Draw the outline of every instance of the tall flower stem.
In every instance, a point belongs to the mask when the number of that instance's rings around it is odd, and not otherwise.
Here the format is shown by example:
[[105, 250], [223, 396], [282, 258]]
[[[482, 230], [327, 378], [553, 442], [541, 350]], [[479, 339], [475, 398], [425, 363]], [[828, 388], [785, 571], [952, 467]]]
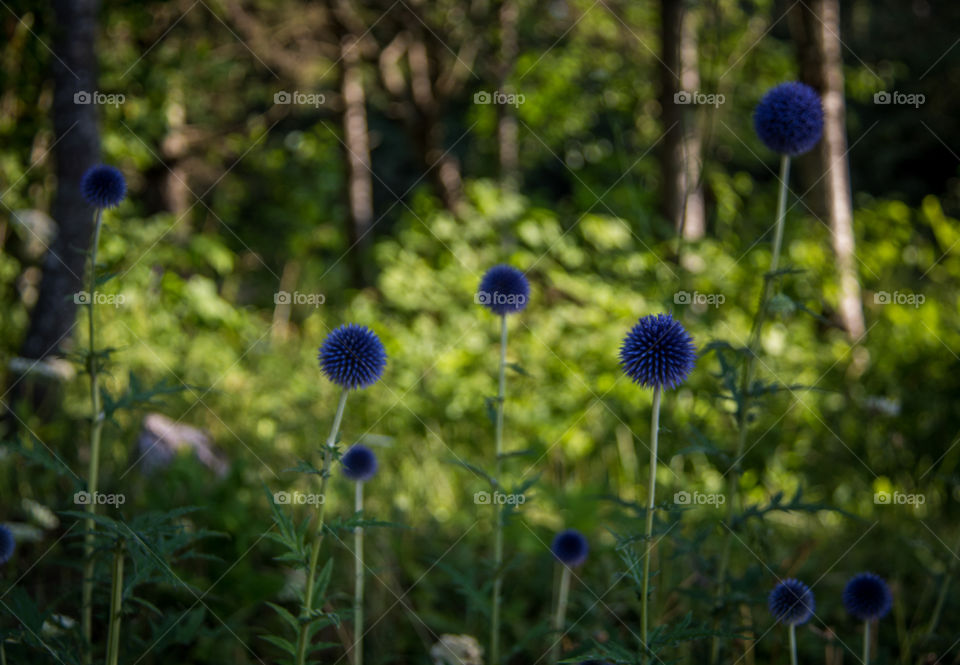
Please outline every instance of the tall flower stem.
[[789, 626], [789, 636], [791, 659], [791, 665], [797, 665], [798, 661], [797, 655], [796, 632], [796, 626], [792, 622]]
[[96, 261], [103, 214], [102, 208], [97, 208], [94, 221], [94, 232], [89, 254], [90, 258], [88, 289], [88, 341], [87, 360], [90, 379], [91, 407], [90, 454], [87, 478], [87, 490], [90, 498], [85, 509], [92, 516], [85, 520], [84, 559], [82, 586], [81, 622], [83, 635], [85, 640], [83, 662], [89, 664], [92, 660], [92, 602], [95, 567], [94, 550], [94, 531], [97, 523], [91, 518], [96, 511], [96, 502], [95, 497], [98, 489], [99, 462], [101, 438], [104, 415], [101, 408], [96, 347], [95, 309], [96, 305]]
[[322, 499], [319, 506], [317, 519], [313, 533], [304, 602], [301, 615], [301, 623], [298, 635], [295, 665], [304, 665], [307, 651], [307, 644], [309, 637], [309, 623], [313, 613], [313, 596], [316, 577], [316, 569], [323, 538], [324, 519], [326, 502], [326, 491], [330, 470], [332, 454], [336, 441], [345, 408], [348, 390], [344, 389], [341, 394], [332, 426], [331, 431], [324, 449], [320, 491]]
[[651, 419], [650, 451], [648, 497], [646, 516], [645, 543], [647, 550], [644, 560], [642, 587], [641, 612], [642, 639], [645, 652], [644, 663], [649, 662], [650, 649], [648, 643], [649, 605], [649, 589], [650, 565], [654, 550], [652, 538], [655, 497], [659, 420], [659, 416], [661, 400], [661, 387], [657, 385], [654, 389]]
[[[491, 619], [490, 665], [500, 665], [500, 609], [502, 584], [503, 540], [502, 506], [497, 502], [495, 492], [493, 498], [495, 521], [494, 579], [492, 598]], [[500, 477], [502, 470], [503, 436], [506, 374], [506, 354], [508, 334], [506, 315], [501, 315], [501, 338], [495, 438], [495, 450], [496, 454], [495, 491], [500, 485]]]
[[[354, 627], [355, 633], [353, 649], [353, 665], [363, 665], [363, 626], [364, 566], [363, 527], [357, 526], [354, 533], [355, 567], [354, 612]], [[361, 481], [357, 481], [355, 491], [355, 511], [358, 515], [363, 513], [363, 488], [365, 484]]]
[[[940, 587], [940, 591], [926, 632], [926, 639], [930, 639], [936, 631], [942, 611], [957, 565], [957, 558], [952, 558]], [[957, 546], [960, 547], [960, 542]]]
[[[764, 278], [763, 293], [752, 325], [747, 347], [747, 355], [740, 385], [740, 401], [736, 415], [737, 427], [737, 446], [732, 467], [728, 472], [727, 487], [728, 507], [726, 519], [727, 529], [718, 572], [715, 606], [720, 606], [729, 570], [732, 541], [731, 524], [738, 508], [738, 487], [741, 471], [741, 459], [744, 453], [749, 427], [748, 417], [751, 399], [750, 393], [762, 329], [768, 310], [769, 302], [773, 294], [774, 282], [779, 265], [784, 232], [790, 163], [790, 155], [782, 155], [780, 167], [778, 201], [770, 267]], [[710, 662], [715, 665], [719, 662], [720, 637], [714, 636], [712, 642]]]
[[869, 665], [870, 653], [870, 640], [871, 636], [870, 625], [870, 620], [866, 620], [864, 623], [864, 630], [863, 653], [862, 659], [863, 665]]
[[556, 635], [555, 640], [551, 648], [550, 663], [554, 665], [559, 661], [561, 651], [563, 634], [571, 579], [571, 570], [569, 566], [563, 565], [561, 578], [557, 601], [557, 605], [553, 624], [553, 628]]
[[119, 644], [122, 613], [123, 574], [124, 564], [124, 548], [122, 541], [117, 545], [115, 552], [112, 571], [111, 598], [106, 665], [118, 665], [119, 659]]

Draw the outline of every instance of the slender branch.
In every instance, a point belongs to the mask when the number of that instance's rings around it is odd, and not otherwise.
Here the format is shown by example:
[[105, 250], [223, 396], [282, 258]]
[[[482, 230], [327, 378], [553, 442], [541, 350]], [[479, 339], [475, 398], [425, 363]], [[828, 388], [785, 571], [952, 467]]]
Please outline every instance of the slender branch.
[[[87, 360], [90, 379], [91, 408], [90, 455], [87, 478], [87, 490], [90, 496], [85, 510], [92, 516], [96, 511], [96, 496], [98, 489], [99, 463], [102, 426], [104, 417], [101, 410], [96, 343], [95, 312], [96, 304], [96, 269], [97, 253], [102, 222], [103, 210], [99, 207], [95, 213], [93, 238], [89, 254], [90, 258], [88, 289], [88, 351]], [[92, 662], [92, 618], [93, 586], [95, 570], [94, 547], [94, 534], [96, 523], [91, 517], [85, 520], [84, 559], [82, 586], [81, 620], [83, 637], [85, 641], [83, 657], [83, 662], [87, 665]]]
[[[764, 277], [763, 293], [752, 325], [747, 347], [747, 355], [740, 385], [740, 401], [737, 411], [737, 446], [732, 467], [728, 472], [727, 487], [728, 508], [726, 518], [728, 530], [726, 534], [717, 575], [717, 587], [715, 601], [715, 610], [720, 608], [728, 575], [732, 543], [731, 524], [738, 508], [738, 487], [741, 471], [741, 459], [744, 453], [749, 426], [750, 393], [762, 329], [768, 310], [769, 301], [773, 293], [775, 274], [778, 269], [784, 232], [787, 194], [790, 168], [790, 157], [784, 154], [781, 159], [777, 210], [770, 268]], [[720, 638], [714, 635], [712, 641], [710, 662], [715, 665], [719, 662]]]
[[556, 637], [551, 649], [550, 663], [554, 665], [558, 663], [561, 652], [564, 627], [569, 593], [571, 574], [571, 570], [569, 566], [563, 565], [556, 610], [554, 618], [553, 627]]
[[507, 318], [505, 314], [501, 316], [501, 336], [495, 443], [496, 459], [495, 486], [492, 501], [494, 505], [495, 518], [494, 582], [492, 595], [490, 665], [500, 665], [500, 645], [499, 641], [500, 623], [500, 610], [502, 583], [503, 541], [502, 507], [496, 498], [496, 490], [500, 485], [500, 478], [502, 467], [505, 387], [506, 354], [508, 333], [507, 328]]
[[648, 643], [649, 587], [650, 565], [654, 550], [652, 538], [655, 497], [659, 418], [661, 399], [661, 386], [654, 387], [651, 421], [650, 470], [648, 489], [648, 501], [646, 515], [645, 542], [647, 550], [644, 560], [644, 565], [642, 585], [641, 613], [642, 639], [645, 652], [644, 657], [644, 663], [649, 662], [650, 649]]
[[122, 615], [122, 606], [124, 558], [124, 548], [122, 540], [115, 549], [112, 573], [110, 614], [108, 637], [108, 645], [106, 665], [118, 665], [119, 659], [119, 644]]
[[866, 620], [864, 623], [864, 630], [863, 653], [862, 659], [863, 665], [869, 665], [870, 653], [870, 641], [871, 637], [870, 620]]
[[789, 635], [791, 658], [791, 665], [797, 665], [798, 661], [797, 655], [796, 634], [796, 626], [792, 622], [789, 626]]
[[331, 430], [324, 450], [320, 492], [322, 499], [319, 505], [318, 516], [312, 538], [311, 550], [303, 608], [300, 619], [301, 621], [297, 644], [296, 665], [304, 665], [306, 656], [310, 625], [312, 621], [313, 607], [313, 595], [316, 577], [316, 569], [324, 534], [323, 530], [326, 501], [326, 490], [328, 479], [330, 474], [331, 454], [334, 448], [345, 408], [348, 390], [344, 389], [341, 394]]
[[[364, 564], [363, 527], [357, 526], [354, 533], [355, 567], [354, 624], [353, 664], [358, 665], [363, 665], [363, 627], [364, 623], [363, 608], [364, 584]], [[360, 516], [363, 512], [363, 490], [364, 482], [357, 481], [355, 491], [355, 512]]]

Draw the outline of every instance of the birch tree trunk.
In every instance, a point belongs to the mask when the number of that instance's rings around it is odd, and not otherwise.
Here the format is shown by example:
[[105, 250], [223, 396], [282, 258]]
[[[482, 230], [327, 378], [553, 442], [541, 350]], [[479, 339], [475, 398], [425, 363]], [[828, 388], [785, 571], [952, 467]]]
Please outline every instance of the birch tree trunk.
[[370, 242], [370, 231], [374, 220], [372, 169], [366, 107], [366, 100], [360, 64], [360, 49], [354, 36], [348, 35], [342, 39], [342, 95], [344, 107], [343, 116], [343, 125], [348, 165], [350, 224], [348, 231], [350, 262], [354, 282], [359, 288], [364, 282], [363, 257]]
[[848, 148], [845, 123], [844, 83], [839, 0], [814, 0], [807, 5], [798, 5], [799, 20], [794, 21], [794, 33], [803, 80], [819, 91], [822, 97], [824, 110], [824, 134], [817, 151], [822, 177], [823, 195], [830, 228], [839, 288], [838, 309], [841, 321], [851, 340], [859, 340], [865, 332], [861, 291], [857, 271], [851, 188], [847, 152]]
[[705, 212], [701, 180], [702, 162], [702, 143], [696, 115], [694, 94], [698, 92], [700, 84], [697, 57], [697, 37], [694, 17], [682, 0], [661, 0], [661, 102], [665, 133], [660, 154], [663, 214], [672, 221], [678, 233], [691, 240], [702, 238], [705, 232]]

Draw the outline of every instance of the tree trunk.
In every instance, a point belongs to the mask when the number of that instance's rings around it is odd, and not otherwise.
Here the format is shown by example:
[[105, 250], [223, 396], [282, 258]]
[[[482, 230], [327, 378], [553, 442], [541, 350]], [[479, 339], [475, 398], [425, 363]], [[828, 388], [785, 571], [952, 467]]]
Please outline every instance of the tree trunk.
[[348, 230], [350, 265], [354, 283], [358, 287], [363, 286], [365, 279], [363, 258], [370, 243], [370, 233], [374, 219], [372, 169], [365, 97], [360, 60], [360, 50], [355, 37], [350, 34], [341, 40], [343, 74], [342, 78], [343, 124], [348, 163], [350, 224]]
[[418, 113], [419, 122], [417, 137], [424, 165], [438, 193], [446, 208], [452, 211], [458, 210], [462, 195], [462, 182], [458, 160], [452, 153], [443, 147], [443, 129], [440, 116], [440, 107], [433, 89], [428, 50], [422, 34], [417, 30], [409, 44], [407, 53], [410, 69], [412, 97]]
[[841, 320], [851, 340], [859, 340], [865, 332], [861, 293], [856, 264], [852, 201], [845, 126], [844, 82], [840, 30], [839, 0], [816, 0], [799, 9], [800, 19], [794, 24], [802, 79], [821, 93], [824, 110], [824, 134], [816, 152], [823, 175], [823, 194], [830, 227], [839, 287], [838, 307]]
[[[95, 43], [99, 0], [53, 0], [56, 21], [53, 49], [55, 56], [51, 61], [54, 86], [52, 118], [56, 141], [54, 149], [57, 188], [50, 213], [58, 225], [58, 232], [43, 260], [43, 273], [37, 303], [32, 311], [27, 334], [20, 353], [26, 359], [42, 359], [58, 353], [63, 342], [68, 338], [76, 320], [76, 307], [73, 296], [81, 288], [85, 265], [85, 254], [91, 239], [93, 211], [81, 195], [80, 182], [84, 172], [98, 161], [100, 148], [96, 104], [74, 103], [77, 92], [91, 93], [97, 90]], [[33, 380], [19, 376], [12, 376], [16, 386], [11, 392], [13, 402], [28, 396], [33, 409], [40, 409], [48, 391], [41, 385], [26, 387]]]
[[697, 57], [697, 36], [694, 18], [681, 0], [661, 0], [661, 100], [665, 134], [660, 152], [662, 187], [662, 211], [684, 238], [692, 240], [702, 238], [705, 232], [705, 211], [701, 180], [702, 162], [700, 131], [695, 111], [697, 101], [694, 97], [700, 85]]
[[[519, 172], [518, 125], [515, 107], [511, 104], [500, 104], [496, 106], [498, 114], [498, 138], [500, 177], [502, 185], [508, 189], [515, 190], [519, 188], [520, 181]], [[499, 13], [500, 27], [500, 63], [499, 90], [508, 95], [515, 92], [509, 84], [509, 78], [513, 71], [518, 51], [518, 43], [517, 26], [519, 10], [517, 0], [502, 0]]]

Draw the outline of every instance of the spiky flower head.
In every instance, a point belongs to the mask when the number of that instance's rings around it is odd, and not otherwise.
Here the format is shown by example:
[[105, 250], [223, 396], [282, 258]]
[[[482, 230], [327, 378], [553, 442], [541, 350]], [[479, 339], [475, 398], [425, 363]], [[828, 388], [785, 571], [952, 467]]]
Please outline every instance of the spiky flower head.
[[823, 129], [823, 111], [820, 97], [816, 91], [808, 85], [798, 82], [787, 82], [776, 86], [767, 92], [755, 109], [753, 118], [755, 130], [763, 143], [773, 151], [792, 156], [803, 154], [813, 148], [820, 139]]
[[857, 619], [867, 621], [882, 618], [890, 611], [892, 604], [892, 594], [888, 585], [880, 576], [869, 572], [864, 572], [856, 575], [848, 581], [842, 595], [843, 603], [849, 613]]
[[773, 151], [792, 156], [801, 155], [815, 146], [823, 133], [823, 106], [820, 101], [820, 97], [814, 89], [804, 83], [792, 81], [772, 88], [764, 95], [753, 114], [753, 125], [761, 141]]
[[522, 311], [527, 305], [529, 298], [529, 283], [526, 276], [519, 270], [509, 265], [501, 264], [491, 268], [484, 274], [475, 297], [476, 303], [485, 306], [497, 315], [504, 315]]
[[777, 621], [790, 625], [799, 625], [805, 623], [812, 616], [815, 607], [813, 594], [809, 587], [801, 581], [792, 578], [784, 580], [777, 584], [770, 594], [768, 599], [770, 612]]
[[365, 446], [360, 444], [356, 444], [348, 449], [341, 458], [341, 463], [343, 467], [343, 472], [346, 477], [357, 482], [365, 482], [371, 479], [376, 473], [378, 469], [378, 461], [376, 456], [372, 450]]
[[582, 565], [586, 560], [589, 550], [588, 542], [584, 536], [578, 531], [574, 529], [567, 529], [557, 534], [554, 539], [551, 548], [554, 555], [560, 562], [570, 567], [576, 567]]
[[81, 179], [81, 191], [86, 201], [91, 205], [98, 208], [112, 208], [119, 204], [126, 195], [126, 183], [123, 175], [117, 168], [107, 165], [96, 165], [87, 170]]
[[322, 372], [332, 382], [348, 390], [368, 387], [380, 379], [386, 364], [386, 353], [378, 336], [367, 327], [356, 324], [347, 324], [339, 327], [331, 332], [320, 347], [318, 356]]
[[645, 387], [660, 387], [668, 389], [674, 388], [685, 380], [693, 369], [696, 358], [696, 350], [691, 337], [679, 322], [668, 314], [643, 316], [626, 335], [620, 349], [620, 364], [625, 374], [635, 382]]
[[5, 525], [0, 525], [0, 565], [7, 563], [12, 557], [15, 547], [15, 539], [11, 530]]

